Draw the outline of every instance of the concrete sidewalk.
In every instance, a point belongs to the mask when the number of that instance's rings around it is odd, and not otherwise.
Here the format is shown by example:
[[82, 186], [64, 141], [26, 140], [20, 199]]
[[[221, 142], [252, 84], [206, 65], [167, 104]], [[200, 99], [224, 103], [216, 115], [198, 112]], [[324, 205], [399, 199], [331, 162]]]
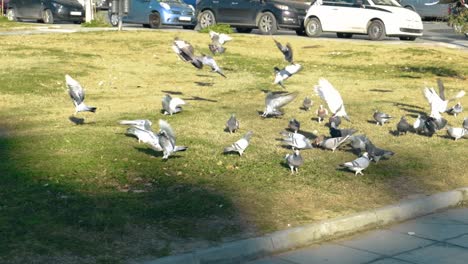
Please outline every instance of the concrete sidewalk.
[[351, 237], [289, 252], [247, 263], [249, 264], [372, 264], [464, 264], [468, 263], [468, 208], [458, 208], [425, 216], [399, 224], [364, 233]]

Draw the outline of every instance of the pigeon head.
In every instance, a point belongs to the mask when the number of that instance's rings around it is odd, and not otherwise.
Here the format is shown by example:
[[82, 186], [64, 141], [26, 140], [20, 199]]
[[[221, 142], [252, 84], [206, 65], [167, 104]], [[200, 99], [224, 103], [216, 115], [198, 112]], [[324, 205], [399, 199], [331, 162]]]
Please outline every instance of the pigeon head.
[[368, 158], [369, 160], [369, 156], [368, 152], [364, 152], [362, 155], [362, 157]]
[[295, 148], [294, 153], [296, 156], [300, 155], [300, 153], [298, 149], [296, 149]]

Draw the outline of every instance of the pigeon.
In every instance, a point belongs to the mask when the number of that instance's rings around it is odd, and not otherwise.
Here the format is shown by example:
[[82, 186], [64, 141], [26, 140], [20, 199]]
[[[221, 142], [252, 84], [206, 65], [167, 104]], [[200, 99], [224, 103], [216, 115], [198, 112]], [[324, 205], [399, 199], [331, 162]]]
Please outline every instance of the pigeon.
[[349, 121], [350, 120], [345, 110], [344, 104], [340, 94], [326, 79], [320, 77], [318, 85], [314, 85], [315, 92], [327, 103], [328, 107], [333, 114], [334, 115], [342, 117]]
[[327, 115], [328, 117], [328, 110], [323, 107], [323, 105], [320, 105], [316, 112], [318, 118], [318, 122], [321, 123], [321, 120], [322, 122]]
[[376, 110], [373, 115], [374, 120], [375, 120], [377, 125], [379, 125], [379, 124], [383, 126], [384, 123], [388, 121], [393, 117], [389, 115], [382, 112], [380, 112]]
[[177, 146], [176, 143], [176, 139], [175, 134], [172, 128], [167, 122], [163, 120], [159, 120], [159, 122], [160, 130], [158, 134], [159, 142], [163, 152], [163, 156], [162, 159], [168, 159], [171, 154], [175, 152], [184, 151], [188, 149], [188, 147], [184, 146]]
[[366, 150], [366, 144], [369, 140], [368, 139], [365, 135], [353, 135], [349, 137], [349, 138], [351, 142], [350, 144], [353, 150], [357, 151], [359, 153]]
[[67, 85], [69, 90], [68, 91], [71, 98], [75, 107], [75, 115], [79, 112], [85, 112], [87, 111], [95, 113], [97, 109], [96, 107], [88, 106], [84, 104], [85, 95], [85, 91], [84, 90], [79, 83], [70, 76], [65, 74], [66, 84]]
[[357, 132], [357, 130], [355, 129], [338, 129], [333, 121], [330, 125], [329, 131], [332, 138], [343, 137], [350, 135], [348, 136], [350, 136]]
[[329, 124], [331, 127], [332, 122], [333, 123], [335, 124], [335, 128], [338, 128], [341, 123], [341, 118], [338, 116], [333, 115], [333, 117], [332, 115], [329, 119]]
[[262, 117], [275, 116], [280, 116], [284, 114], [278, 109], [289, 103], [296, 98], [297, 94], [297, 93], [276, 94], [269, 92], [266, 97], [265, 100], [265, 109], [262, 115]]
[[364, 152], [361, 157], [358, 158], [350, 162], [347, 162], [340, 165], [350, 170], [355, 172], [355, 176], [356, 175], [360, 174], [363, 175], [362, 171], [367, 168], [370, 164], [370, 160], [369, 156], [367, 152]]
[[144, 142], [142, 143], [149, 144], [154, 149], [157, 151], [162, 151], [162, 148], [159, 143], [159, 137], [152, 132], [154, 131], [142, 129], [135, 127], [132, 126], [127, 129], [126, 133], [127, 135], [131, 135], [137, 138], [139, 143]]
[[303, 135], [299, 133], [289, 133], [285, 131], [284, 131], [280, 133], [284, 138], [283, 139], [283, 143], [288, 145], [292, 147], [294, 149], [312, 149], [313, 147], [309, 139], [307, 138]]
[[387, 150], [381, 149], [377, 147], [369, 140], [367, 140], [366, 143], [366, 151], [371, 159], [377, 162], [382, 158], [388, 159], [395, 154], [394, 152]]
[[288, 124], [288, 128], [292, 131], [296, 133], [297, 133], [297, 132], [300, 128], [300, 122], [293, 118], [293, 119], [290, 120]]
[[463, 136], [468, 134], [468, 130], [464, 128], [460, 128], [448, 127], [447, 132], [448, 135], [456, 141], [457, 140], [463, 137]]
[[291, 174], [293, 174], [295, 170], [297, 174], [298, 171], [298, 168], [303, 165], [303, 161], [304, 162], [302, 157], [300, 154], [299, 150], [294, 150], [294, 153], [292, 154], [286, 154], [285, 159], [287, 163], [291, 170]]
[[279, 50], [283, 53], [285, 61], [289, 62], [289, 63], [293, 64], [293, 51], [291, 46], [288, 42], [285, 47], [279, 42], [277, 40], [273, 39], [275, 43]]
[[274, 67], [275, 74], [275, 79], [273, 83], [274, 84], [278, 84], [282, 87], [285, 88], [283, 82], [289, 78], [293, 75], [300, 71], [302, 67], [300, 64], [291, 64], [280, 70], [278, 67]]
[[457, 114], [460, 114], [463, 110], [463, 108], [460, 102], [458, 102], [458, 103], [446, 111], [446, 112], [455, 116], [457, 116]]
[[138, 120], [121, 120], [119, 123], [119, 124], [124, 125], [130, 125], [134, 127], [142, 130], [146, 130], [150, 131], [152, 130], [151, 125], [152, 127], [152, 122], [149, 120], [145, 120], [142, 119]]
[[468, 117], [465, 117], [463, 123], [463, 127], [466, 129], [468, 129]]
[[224, 153], [233, 152], [238, 152], [241, 157], [243, 153], [249, 145], [250, 138], [251, 138], [253, 133], [252, 131], [248, 131], [240, 140], [237, 141], [229, 147], [224, 148]]
[[216, 54], [220, 54], [224, 53], [226, 49], [222, 46], [225, 43], [232, 40], [233, 39], [229, 36], [225, 34], [221, 33], [222, 34], [212, 31], [209, 32], [209, 33], [212, 43], [208, 45], [210, 50], [214, 55]]
[[313, 103], [311, 99], [309, 97], [305, 97], [303, 103], [303, 108], [305, 111], [309, 111]]
[[466, 92], [462, 91], [458, 92], [456, 96], [450, 99], [446, 100], [445, 97], [445, 89], [441, 79], [437, 79], [439, 89], [439, 93], [438, 95], [434, 89], [435, 88], [431, 88], [425, 87], [423, 90], [424, 95], [430, 105], [431, 109], [431, 112], [430, 117], [439, 118], [441, 117], [440, 113], [443, 113], [447, 111], [447, 106], [449, 101], [454, 101], [452, 100], [458, 99], [464, 96]]
[[437, 119], [436, 119], [432, 117], [428, 117], [424, 122], [423, 128], [422, 129], [422, 133], [430, 137], [432, 137], [434, 133], [435, 134], [438, 129]]
[[198, 59], [199, 58], [194, 55], [194, 50], [192, 45], [189, 43], [185, 41], [175, 38], [173, 43], [172, 48], [174, 51], [179, 57], [179, 58], [185, 62], [189, 62], [190, 63], [197, 68], [200, 69], [203, 67], [202, 61]]
[[163, 109], [165, 115], [172, 115], [176, 113], [178, 113], [182, 111], [181, 105], [185, 105], [186, 103], [182, 99], [178, 98], [177, 97], [173, 98], [168, 94], [167, 94], [163, 97], [162, 101], [162, 105]]
[[405, 134], [409, 131], [410, 127], [410, 125], [407, 120], [405, 116], [402, 116], [398, 124], [397, 125], [397, 133], [398, 135]]
[[419, 113], [414, 123], [413, 124], [414, 131], [419, 134], [421, 134], [423, 130], [423, 129], [426, 119], [422, 117]]
[[226, 127], [230, 134], [238, 130], [239, 128], [239, 121], [236, 119], [235, 114], [231, 114], [231, 116], [228, 120], [226, 124]]
[[205, 65], [209, 66], [212, 70], [212, 71], [217, 73], [224, 77], [224, 78], [228, 78], [224, 74], [221, 69], [217, 64], [213, 57], [202, 54], [202, 57], [198, 57], [197, 59], [201, 60], [202, 64]]
[[317, 146], [322, 147], [322, 148], [332, 150], [333, 153], [341, 144], [342, 144], [349, 139], [350, 136], [348, 135], [344, 137], [330, 138], [322, 140], [321, 141], [317, 138], [314, 142]]
[[440, 130], [444, 128], [447, 125], [448, 121], [442, 117], [438, 118], [432, 118], [434, 123], [435, 123], [436, 130]]

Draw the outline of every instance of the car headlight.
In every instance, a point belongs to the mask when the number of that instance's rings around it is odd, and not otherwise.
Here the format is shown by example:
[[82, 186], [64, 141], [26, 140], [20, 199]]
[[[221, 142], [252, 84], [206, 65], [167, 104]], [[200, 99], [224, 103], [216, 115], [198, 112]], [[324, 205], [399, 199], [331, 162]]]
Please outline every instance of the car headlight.
[[160, 5], [166, 10], [170, 10], [170, 6], [166, 3], [161, 2]]
[[191, 11], [195, 11], [195, 8], [191, 5], [188, 6], [193, 10]]
[[63, 8], [63, 5], [62, 5], [58, 3], [53, 2], [52, 4], [56, 9], [60, 9]]
[[276, 7], [281, 10], [286, 11], [290, 10], [289, 9], [289, 7], [287, 5], [275, 4], [275, 8]]

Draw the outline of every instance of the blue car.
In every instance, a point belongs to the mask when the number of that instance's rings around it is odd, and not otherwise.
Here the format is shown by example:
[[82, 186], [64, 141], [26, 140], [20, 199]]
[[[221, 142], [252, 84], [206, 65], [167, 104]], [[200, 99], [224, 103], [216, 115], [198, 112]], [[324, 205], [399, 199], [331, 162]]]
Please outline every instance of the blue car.
[[[143, 24], [144, 27], [157, 28], [161, 27], [162, 25], [181, 26], [185, 29], [191, 29], [195, 28], [196, 20], [194, 7], [185, 3], [181, 0], [130, 0], [129, 4], [130, 8], [129, 13], [122, 17], [122, 22], [126, 23]], [[118, 26], [118, 14], [113, 13], [111, 7], [109, 10], [109, 17], [110, 23], [114, 26]]]

